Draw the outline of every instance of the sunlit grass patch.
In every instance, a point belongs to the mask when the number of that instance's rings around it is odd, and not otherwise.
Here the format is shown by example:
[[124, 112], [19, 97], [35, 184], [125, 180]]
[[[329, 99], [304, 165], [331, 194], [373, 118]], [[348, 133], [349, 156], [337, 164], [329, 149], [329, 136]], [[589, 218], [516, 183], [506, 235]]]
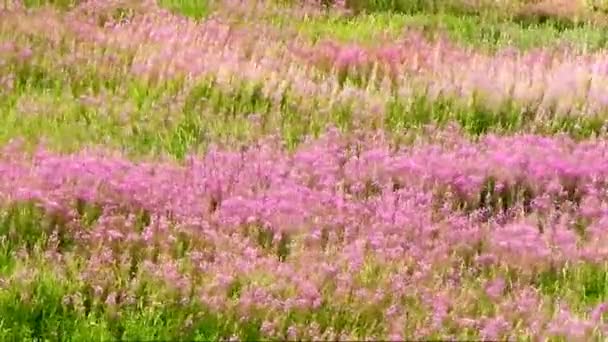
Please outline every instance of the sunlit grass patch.
[[584, 307], [608, 301], [608, 266], [604, 264], [595, 265], [591, 264], [584, 264], [580, 265], [573, 265], [560, 269], [550, 269], [538, 274], [533, 280], [534, 285], [546, 296], [563, 298], [574, 305]]
[[24, 4], [26, 8], [33, 8], [48, 5], [53, 6], [60, 9], [66, 10], [82, 2], [82, 0], [23, 0], [23, 4]]
[[[296, 30], [313, 41], [328, 40], [336, 40], [344, 42], [375, 45], [387, 40], [399, 38], [408, 30], [419, 30], [432, 39], [445, 35], [458, 43], [490, 50], [495, 50], [511, 46], [523, 49], [568, 45], [578, 49], [597, 50], [605, 48], [608, 44], [608, 28], [589, 24], [576, 27], [561, 28], [549, 22], [545, 23], [531, 23], [527, 25], [511, 21], [500, 21], [470, 16], [459, 16], [448, 14], [416, 14], [408, 15], [404, 14], [380, 12], [349, 17], [338, 15], [317, 16], [296, 22]], [[293, 21], [282, 22], [277, 19], [273, 23], [280, 27], [293, 25]]]
[[204, 19], [211, 11], [212, 2], [208, 0], [158, 0], [159, 5], [169, 9], [187, 17], [197, 20]]

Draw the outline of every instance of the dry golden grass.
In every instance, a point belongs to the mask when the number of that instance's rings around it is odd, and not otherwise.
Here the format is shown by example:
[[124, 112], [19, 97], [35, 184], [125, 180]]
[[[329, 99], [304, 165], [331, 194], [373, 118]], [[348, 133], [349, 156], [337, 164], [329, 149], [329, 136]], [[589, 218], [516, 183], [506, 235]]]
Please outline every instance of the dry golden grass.
[[569, 18], [581, 15], [588, 11], [585, 5], [582, 1], [572, 0], [545, 0], [541, 1], [535, 1], [524, 5], [521, 10], [532, 15], [547, 16]]
[[514, 17], [518, 20], [533, 21], [543, 22], [549, 20], [556, 20], [566, 24], [574, 24], [584, 22], [591, 23], [597, 25], [604, 25], [608, 24], [608, 17], [602, 6], [598, 5], [601, 1], [593, 0], [526, 0], [517, 6]]
[[[566, 24], [586, 22], [601, 24], [608, 21], [608, 0], [441, 0], [443, 1], [428, 2], [435, 5], [403, 5], [410, 3], [406, 1], [397, 2], [396, 8], [408, 8], [417, 7], [430, 9], [439, 7], [455, 9], [463, 13], [474, 13], [493, 12], [527, 22], [541, 22], [549, 20], [556, 20]], [[345, 0], [345, 7], [357, 13], [374, 7], [367, 8], [370, 4], [376, 2], [368, 0]]]

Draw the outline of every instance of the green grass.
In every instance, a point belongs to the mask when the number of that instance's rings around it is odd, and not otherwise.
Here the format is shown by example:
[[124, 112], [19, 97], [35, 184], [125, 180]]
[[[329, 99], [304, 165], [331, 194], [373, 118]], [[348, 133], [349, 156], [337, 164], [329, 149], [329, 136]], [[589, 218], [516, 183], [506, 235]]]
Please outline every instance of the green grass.
[[[283, 29], [293, 29], [314, 41], [328, 39], [366, 44], [377, 44], [385, 39], [397, 38], [409, 29], [421, 30], [432, 38], [444, 33], [455, 42], [491, 50], [512, 46], [524, 49], [565, 44], [571, 45], [580, 49], [595, 50], [606, 48], [608, 44], [608, 27], [595, 25], [589, 22], [583, 22], [579, 24], [569, 24], [556, 19], [551, 19], [541, 22], [533, 18], [521, 19], [493, 10], [483, 10], [478, 13], [463, 9], [462, 6], [450, 5], [445, 1], [409, 1], [377, 0], [368, 2], [364, 6], [367, 10], [354, 16], [344, 16], [332, 12], [319, 16], [288, 17], [283, 15], [253, 16], [254, 20], [263, 20]], [[159, 0], [159, 4], [191, 18], [200, 19], [206, 17], [212, 10], [213, 4], [208, 1], [178, 0]], [[248, 25], [245, 20], [241, 25]], [[284, 6], [284, 2], [276, 1]]]
[[457, 0], [346, 0], [346, 6], [357, 13], [364, 12], [370, 13], [377, 12], [389, 12], [409, 14], [424, 13], [428, 14], [441, 13], [450, 13], [458, 15], [470, 15], [485, 11], [489, 8], [488, 4], [475, 7], [468, 6], [465, 1]]
[[[206, 0], [157, 0], [157, 3], [161, 6], [166, 8], [174, 12], [191, 18], [197, 20], [203, 19], [212, 12], [212, 1]], [[34, 8], [49, 5], [64, 10], [69, 9], [83, 2], [82, 0], [24, 0], [23, 2], [26, 8]]]
[[24, 0], [23, 3], [26, 8], [33, 8], [48, 5], [56, 7], [62, 9], [68, 9], [81, 2], [81, 0]]
[[473, 136], [479, 136], [490, 132], [509, 133], [527, 131], [544, 134], [567, 133], [576, 138], [585, 138], [602, 133], [604, 124], [604, 116], [592, 116], [560, 115], [540, 120], [535, 118], [536, 114], [535, 110], [524, 110], [520, 107], [511, 103], [505, 103], [496, 109], [489, 109], [481, 103], [473, 103], [469, 105], [463, 105], [449, 98], [441, 98], [434, 100], [427, 99], [423, 94], [411, 100], [403, 101], [397, 98], [393, 101], [389, 101], [385, 121], [387, 128], [391, 131], [401, 131], [432, 124], [441, 126], [455, 121], [463, 128], [465, 132]]
[[[368, 45], [377, 45], [384, 41], [384, 37], [391, 39], [399, 38], [408, 30], [420, 30], [429, 38], [435, 38], [441, 35], [445, 35], [457, 43], [485, 49], [490, 51], [511, 46], [523, 49], [557, 46], [567, 44], [579, 49], [594, 50], [605, 49], [608, 45], [608, 29], [590, 24], [567, 28], [560, 27], [550, 22], [526, 25], [512, 21], [487, 20], [480, 17], [468, 16], [458, 16], [450, 14], [413, 14], [385, 13], [381, 12], [350, 17], [331, 15], [319, 17], [310, 17], [295, 23], [296, 30], [305, 36], [315, 41], [332, 39], [348, 43], [358, 43]], [[293, 20], [287, 21], [278, 18], [270, 21], [279, 27], [286, 27], [293, 25]]]
[[33, 339], [70, 340], [78, 341], [85, 340], [138, 340], [142, 341], [183, 339], [184, 340], [213, 340], [230, 337], [235, 332], [243, 338], [256, 338], [250, 333], [236, 331], [216, 314], [211, 313], [199, 304], [182, 305], [168, 301], [159, 307], [153, 308], [140, 305], [155, 292], [154, 284], [150, 283], [149, 287], [135, 303], [118, 311], [104, 304], [87, 289], [88, 285], [73, 278], [68, 278], [53, 271], [55, 267], [40, 260], [31, 260], [20, 264], [17, 272], [26, 272], [29, 279], [21, 279], [14, 275], [6, 280], [7, 285], [0, 293], [0, 340], [29, 340]]
[[[526, 131], [547, 134], [564, 132], [580, 139], [602, 133], [604, 116], [574, 115], [537, 119], [533, 112], [524, 112], [521, 107], [508, 103], [497, 109], [490, 110], [480, 104], [466, 105], [448, 98], [432, 100], [421, 94], [406, 100], [393, 96], [384, 109], [384, 113], [369, 117], [360, 122], [353, 122], [353, 107], [347, 103], [331, 105], [329, 112], [321, 113], [320, 109], [328, 98], [318, 104], [302, 98], [288, 91], [279, 102], [264, 96], [260, 89], [261, 85], [236, 81], [229, 93], [217, 86], [213, 79], [202, 80], [186, 89], [181, 81], [168, 82], [160, 84], [148, 84], [135, 79], [127, 80], [118, 88], [101, 88], [93, 94], [88, 86], [81, 88], [64, 80], [33, 81], [24, 76], [23, 86], [15, 92], [0, 97], [0, 144], [21, 137], [33, 147], [43, 140], [51, 147], [63, 151], [74, 151], [88, 145], [99, 145], [120, 149], [132, 156], [167, 154], [181, 159], [189, 152], [202, 151], [210, 142], [222, 142], [232, 144], [246, 144], [265, 134], [278, 133], [294, 148], [305, 135], [316, 135], [329, 126], [336, 126], [346, 131], [361, 125], [383, 129], [398, 136], [415, 131], [429, 124], [442, 126], [456, 121], [469, 135], [478, 136], [490, 132], [509, 132]], [[110, 97], [99, 97], [100, 104], [86, 102], [81, 96], [94, 96], [108, 92]], [[185, 100], [177, 103], [179, 96]]]
[[582, 309], [608, 301], [608, 268], [604, 265], [584, 265], [570, 266], [558, 269], [547, 270], [536, 275], [532, 280], [532, 285], [540, 290], [543, 295], [552, 298], [560, 298], [571, 304], [576, 309]]
[[212, 12], [211, 5], [209, 0], [158, 0], [158, 4], [175, 12], [188, 17], [198, 20], [203, 19]]

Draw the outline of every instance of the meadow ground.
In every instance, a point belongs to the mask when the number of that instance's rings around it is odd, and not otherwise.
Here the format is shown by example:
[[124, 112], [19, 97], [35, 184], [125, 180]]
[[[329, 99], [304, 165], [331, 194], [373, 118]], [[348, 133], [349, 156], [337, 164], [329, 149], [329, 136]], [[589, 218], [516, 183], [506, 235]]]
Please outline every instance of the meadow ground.
[[608, 338], [608, 124], [608, 3], [603, 1], [463, 0], [232, 1], [144, 0], [0, 0], [0, 340], [90, 341], [111, 340], [536, 340], [599, 341]]

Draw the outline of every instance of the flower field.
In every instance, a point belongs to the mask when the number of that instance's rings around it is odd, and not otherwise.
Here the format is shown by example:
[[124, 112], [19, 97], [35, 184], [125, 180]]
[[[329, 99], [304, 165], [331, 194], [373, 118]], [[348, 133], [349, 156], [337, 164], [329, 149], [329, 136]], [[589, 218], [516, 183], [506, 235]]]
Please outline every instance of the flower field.
[[483, 1], [451, 0], [239, 1], [233, 0], [0, 0], [0, 341], [140, 341], [459, 340], [604, 341], [608, 336], [608, 5], [602, 1], [523, 0]]

